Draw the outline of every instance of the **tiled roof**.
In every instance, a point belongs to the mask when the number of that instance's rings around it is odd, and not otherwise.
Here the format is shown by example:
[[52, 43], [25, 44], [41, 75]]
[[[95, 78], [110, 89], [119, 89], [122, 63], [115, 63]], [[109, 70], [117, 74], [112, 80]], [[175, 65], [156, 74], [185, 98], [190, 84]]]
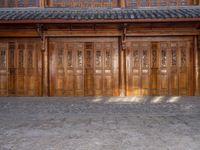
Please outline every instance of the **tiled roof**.
[[80, 9], [58, 8], [14, 8], [16, 9], [8, 8], [1, 8], [0, 11], [0, 22], [25, 21], [31, 21], [40, 22], [43, 20], [57, 20], [59, 23], [59, 20], [72, 21], [92, 21], [97, 20], [95, 21], [101, 20], [105, 21], [116, 20], [125, 20], [133, 21], [142, 20], [152, 20], [181, 19], [195, 19], [193, 18], [200, 20], [200, 7], [198, 6], [193, 6], [189, 7], [175, 7], [153, 8], [143, 8], [137, 9], [123, 8], [125, 9], [117, 8], [112, 8], [108, 9], [104, 8], [100, 9]]

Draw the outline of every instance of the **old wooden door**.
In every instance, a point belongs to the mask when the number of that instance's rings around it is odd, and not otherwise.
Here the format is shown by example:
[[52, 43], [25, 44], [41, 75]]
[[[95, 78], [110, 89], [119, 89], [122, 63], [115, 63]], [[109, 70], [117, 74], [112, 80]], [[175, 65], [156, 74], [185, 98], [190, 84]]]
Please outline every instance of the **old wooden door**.
[[182, 95], [194, 95], [193, 85], [194, 87], [193, 58], [193, 39], [190, 37], [185, 38], [175, 37], [177, 38], [172, 37], [170, 38], [129, 38], [127, 45], [126, 59], [127, 61], [126, 68], [127, 72], [126, 77], [126, 94], [129, 95]]
[[0, 42], [0, 52], [1, 56], [0, 63], [1, 61], [0, 68], [0, 78], [2, 85], [1, 83], [0, 95], [3, 96], [40, 96], [41, 94], [41, 70], [40, 51], [40, 47], [39, 43], [37, 39], [33, 39], [27, 40], [23, 39], [19, 40], [13, 39], [4, 39], [4, 40]]
[[[117, 40], [109, 39], [105, 43], [103, 39], [96, 38], [98, 39], [77, 38], [71, 39], [62, 38], [64, 39], [51, 39], [50, 42], [50, 96], [92, 96], [96, 95], [100, 96], [105, 95], [118, 95], [118, 53]], [[116, 82], [112, 81], [116, 80]]]

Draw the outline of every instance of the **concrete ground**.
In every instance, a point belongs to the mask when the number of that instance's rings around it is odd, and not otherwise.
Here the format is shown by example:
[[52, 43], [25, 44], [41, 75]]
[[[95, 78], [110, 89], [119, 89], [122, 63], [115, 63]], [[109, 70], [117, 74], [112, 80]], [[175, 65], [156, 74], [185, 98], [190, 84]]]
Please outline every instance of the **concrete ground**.
[[0, 99], [0, 150], [200, 150], [200, 97], [90, 97], [44, 98], [30, 98], [10, 97], [6, 98], [2, 97]]

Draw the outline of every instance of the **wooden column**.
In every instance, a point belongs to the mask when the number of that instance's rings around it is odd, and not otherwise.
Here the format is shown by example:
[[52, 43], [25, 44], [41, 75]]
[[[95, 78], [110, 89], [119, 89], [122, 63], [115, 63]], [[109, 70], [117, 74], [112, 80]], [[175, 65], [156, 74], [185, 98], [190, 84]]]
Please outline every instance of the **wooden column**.
[[126, 96], [126, 24], [123, 25], [122, 35], [120, 39], [120, 43], [119, 41], [120, 45], [119, 58], [119, 65], [120, 65], [119, 69], [120, 73], [120, 96]]
[[200, 63], [199, 59], [200, 55], [200, 51], [199, 46], [198, 36], [195, 36], [194, 39], [194, 46], [195, 60], [195, 96], [199, 96], [200, 94], [200, 82], [199, 78], [200, 79], [199, 75], [200, 67], [199, 63]]
[[125, 8], [125, 0], [120, 0], [120, 6], [121, 8]]
[[40, 7], [44, 8], [45, 7], [46, 3], [47, 0], [40, 0]]
[[42, 96], [48, 96], [49, 94], [49, 72], [48, 67], [49, 69], [48, 63], [49, 65], [48, 52], [48, 39], [45, 35], [45, 33], [43, 33], [42, 42], [42, 47], [41, 51], [42, 59]]

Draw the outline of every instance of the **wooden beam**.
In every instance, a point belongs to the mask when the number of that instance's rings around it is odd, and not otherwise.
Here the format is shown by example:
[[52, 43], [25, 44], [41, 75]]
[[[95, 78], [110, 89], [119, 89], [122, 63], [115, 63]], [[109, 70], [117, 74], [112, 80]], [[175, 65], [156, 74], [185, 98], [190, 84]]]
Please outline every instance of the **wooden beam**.
[[[145, 29], [143, 28], [139, 29], [129, 28], [131, 29], [127, 29], [127, 33], [126, 36], [141, 36], [139, 37], [154, 36], [191, 36], [200, 35], [200, 31], [195, 29], [155, 29]], [[89, 37], [93, 36], [98, 37], [108, 37], [113, 36], [117, 37], [121, 36], [121, 31], [116, 29], [117, 30], [111, 30], [105, 29], [99, 30], [101, 29], [95, 30], [89, 30], [91, 31], [85, 30], [87, 31], [79, 30], [72, 31], [66, 30], [60, 30], [54, 29], [56, 30], [52, 30], [44, 31], [46, 37], [59, 37], [63, 36], [68, 37], [78, 37], [76, 36], [83, 37]], [[29, 30], [31, 29], [15, 29], [5, 30], [1, 29], [0, 32], [0, 37], [39, 37], [39, 36], [35, 29]]]

